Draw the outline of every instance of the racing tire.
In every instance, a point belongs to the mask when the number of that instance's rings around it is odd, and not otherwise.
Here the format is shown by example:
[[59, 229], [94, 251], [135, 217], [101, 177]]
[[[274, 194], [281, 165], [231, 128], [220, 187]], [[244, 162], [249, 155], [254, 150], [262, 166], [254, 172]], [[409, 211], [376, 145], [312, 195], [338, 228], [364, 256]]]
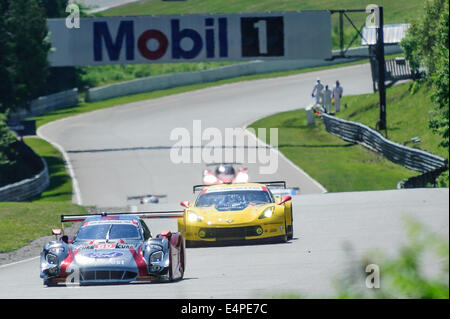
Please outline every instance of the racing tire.
[[282, 235], [281, 240], [282, 243], [287, 243], [289, 239], [286, 225], [286, 219], [285, 221], [284, 227], [285, 229], [285, 233], [286, 234]]
[[181, 274], [179, 278], [173, 278], [172, 263], [172, 258], [170, 258], [169, 274], [169, 278], [170, 282], [179, 281], [183, 279], [184, 278], [185, 262], [185, 254], [183, 242], [182, 240], [179, 244], [180, 244], [180, 261], [181, 267], [178, 269]]
[[293, 225], [293, 215], [292, 215], [293, 213], [291, 212], [291, 224], [290, 228], [291, 228], [289, 232], [288, 233], [288, 240], [292, 240], [293, 238], [293, 230], [294, 232]]
[[196, 247], [196, 245], [193, 241], [189, 240], [185, 240], [186, 248], [192, 248]]
[[184, 278], [185, 266], [185, 252], [184, 243], [182, 240], [180, 246], [180, 259], [181, 267], [180, 271], [181, 273], [181, 277], [178, 279], [181, 280]]
[[53, 287], [57, 286], [57, 284], [54, 280], [50, 278], [51, 279], [44, 279], [43, 281], [43, 285], [47, 287]]

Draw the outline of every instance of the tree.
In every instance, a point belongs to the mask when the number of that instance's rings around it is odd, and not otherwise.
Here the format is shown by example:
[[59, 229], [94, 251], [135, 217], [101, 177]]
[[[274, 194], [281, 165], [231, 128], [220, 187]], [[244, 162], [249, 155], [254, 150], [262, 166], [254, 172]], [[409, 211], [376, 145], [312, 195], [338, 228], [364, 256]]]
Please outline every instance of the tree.
[[47, 19], [48, 18], [57, 18], [64, 17], [65, 11], [66, 6], [68, 1], [66, 0], [38, 0], [39, 6], [41, 6], [45, 10]]
[[[79, 67], [72, 67], [68, 66], [66, 67], [50, 67], [46, 85], [41, 92], [41, 95], [47, 95], [76, 87], [81, 88], [85, 85], [82, 82], [82, 76], [84, 73], [84, 69]], [[39, 5], [44, 9], [47, 18], [62, 18], [68, 15], [66, 12], [67, 0], [38, 0]], [[81, 9], [81, 14], [84, 15], [82, 7]]]
[[12, 144], [17, 141], [17, 140], [13, 133], [9, 129], [5, 122], [6, 116], [0, 113], [0, 186], [7, 180], [7, 174], [11, 167], [15, 164], [15, 160], [17, 156], [15, 149], [11, 147]]
[[0, 99], [0, 112], [5, 112], [7, 109], [13, 111], [21, 107], [27, 106], [29, 101], [38, 96], [45, 83], [48, 73], [47, 54], [50, 48], [50, 44], [46, 40], [48, 31], [47, 29], [44, 10], [38, 6], [37, 0], [2, 0], [0, 12], [1, 16], [0, 31], [7, 35], [0, 40], [1, 57], [0, 66], [2, 79], [7, 76], [8, 80], [8, 86], [12, 89], [6, 93], [4, 87]]
[[17, 63], [16, 58], [13, 53], [13, 45], [11, 41], [11, 37], [6, 27], [5, 19], [1, 18], [6, 16], [7, 4], [5, 1], [0, 1], [0, 83], [0, 113], [5, 112], [8, 108], [8, 106], [14, 104], [15, 96], [14, 83], [13, 79], [14, 67]]
[[[434, 106], [433, 114], [429, 122], [429, 126], [433, 132], [441, 136], [442, 139], [439, 145], [447, 149], [449, 148], [449, 0], [427, 0], [425, 3], [425, 12], [423, 16], [411, 25], [406, 36], [401, 43], [405, 53], [406, 57], [414, 71], [418, 70], [420, 66], [425, 66], [427, 74], [425, 80], [426, 84], [432, 89], [432, 94], [431, 98]], [[439, 185], [448, 187], [448, 170], [439, 181]]]

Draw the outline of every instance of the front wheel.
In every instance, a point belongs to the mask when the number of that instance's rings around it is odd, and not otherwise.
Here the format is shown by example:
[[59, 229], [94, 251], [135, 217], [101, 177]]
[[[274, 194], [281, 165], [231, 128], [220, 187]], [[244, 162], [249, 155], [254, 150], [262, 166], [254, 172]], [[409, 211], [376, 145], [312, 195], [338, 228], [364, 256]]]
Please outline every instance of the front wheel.
[[50, 279], [44, 279], [43, 281], [43, 285], [49, 287], [53, 287], [57, 286], [57, 284], [53, 278], [48, 278]]

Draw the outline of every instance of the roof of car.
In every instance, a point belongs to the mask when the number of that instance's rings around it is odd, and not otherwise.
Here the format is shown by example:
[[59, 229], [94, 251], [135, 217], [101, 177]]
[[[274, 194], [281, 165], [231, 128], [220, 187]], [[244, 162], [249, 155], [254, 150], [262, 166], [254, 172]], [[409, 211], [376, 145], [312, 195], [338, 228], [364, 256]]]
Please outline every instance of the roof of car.
[[205, 187], [204, 190], [214, 189], [215, 190], [220, 189], [229, 190], [233, 189], [245, 191], [244, 190], [254, 190], [255, 187], [261, 188], [261, 190], [267, 190], [266, 186], [264, 184], [252, 183], [242, 183], [240, 184], [234, 183], [232, 184], [222, 184], [210, 185]]

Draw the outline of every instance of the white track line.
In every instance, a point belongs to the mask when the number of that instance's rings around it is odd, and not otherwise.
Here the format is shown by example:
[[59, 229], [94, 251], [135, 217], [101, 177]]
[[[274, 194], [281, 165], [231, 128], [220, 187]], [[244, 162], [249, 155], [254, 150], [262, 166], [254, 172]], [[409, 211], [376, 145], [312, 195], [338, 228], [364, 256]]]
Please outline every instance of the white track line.
[[[81, 205], [82, 205], [82, 199], [80, 190], [79, 185], [74, 172], [70, 159], [63, 147], [61, 146], [57, 143], [52, 141], [43, 134], [41, 130], [41, 129], [46, 126], [44, 125], [37, 130], [37, 136], [47, 141], [48, 142], [60, 151], [63, 156], [65, 162], [66, 168], [70, 176], [72, 181], [73, 191], [75, 196], [75, 200], [76, 204]], [[54, 120], [53, 122], [50, 123], [54, 123]]]
[[30, 261], [35, 259], [40, 258], [40, 256], [36, 256], [34, 257], [33, 257], [26, 259], [15, 262], [10, 263], [8, 264], [0, 265], [0, 269], [3, 268], [7, 268], [5, 267], [11, 266], [22, 263]]

